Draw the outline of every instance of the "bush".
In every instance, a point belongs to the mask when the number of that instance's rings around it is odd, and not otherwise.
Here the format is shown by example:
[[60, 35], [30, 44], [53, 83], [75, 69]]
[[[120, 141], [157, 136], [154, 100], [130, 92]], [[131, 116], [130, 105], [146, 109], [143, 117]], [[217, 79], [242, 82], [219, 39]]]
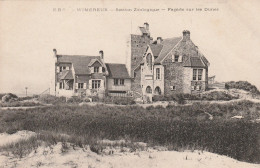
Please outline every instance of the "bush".
[[74, 96], [70, 98], [67, 100], [67, 103], [79, 103], [83, 102], [83, 99], [80, 98], [76, 96]]
[[202, 94], [201, 97], [202, 100], [227, 100], [238, 99], [238, 97], [236, 97], [222, 91], [212, 91], [214, 92], [210, 92]]
[[104, 103], [109, 104], [125, 105], [130, 105], [135, 104], [134, 98], [130, 97], [112, 97], [108, 96], [104, 98], [103, 101]]
[[8, 102], [0, 103], [0, 107], [26, 107], [37, 106], [42, 105], [40, 103], [30, 102], [23, 102], [15, 101], [12, 101]]
[[37, 99], [41, 102], [47, 104], [51, 104], [55, 105], [63, 103], [66, 103], [66, 97], [58, 97], [50, 95], [45, 95], [41, 96]]
[[152, 100], [156, 102], [157, 101], [167, 101], [167, 99], [162, 95], [157, 95], [153, 96]]
[[251, 92], [251, 93], [256, 94], [260, 94], [260, 93], [256, 86], [246, 81], [240, 81], [234, 82], [236, 81], [231, 81], [226, 83], [225, 84], [225, 88], [228, 89], [240, 89]]
[[3, 96], [2, 97], [2, 102], [9, 102], [11, 100], [17, 99], [18, 98], [15, 94], [9, 93], [8, 93]]

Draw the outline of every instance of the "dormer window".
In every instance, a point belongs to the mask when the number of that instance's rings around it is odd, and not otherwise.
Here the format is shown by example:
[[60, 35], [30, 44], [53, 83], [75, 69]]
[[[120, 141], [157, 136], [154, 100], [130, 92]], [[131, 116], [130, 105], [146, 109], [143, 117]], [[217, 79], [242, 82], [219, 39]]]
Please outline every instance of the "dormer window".
[[99, 67], [94, 67], [94, 73], [99, 73]]

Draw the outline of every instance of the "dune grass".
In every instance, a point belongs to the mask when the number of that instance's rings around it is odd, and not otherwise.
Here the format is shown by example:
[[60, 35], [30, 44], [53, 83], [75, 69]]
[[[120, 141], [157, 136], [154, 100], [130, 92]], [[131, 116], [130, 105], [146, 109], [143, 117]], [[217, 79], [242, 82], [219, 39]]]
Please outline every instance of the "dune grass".
[[[40, 133], [36, 136], [36, 140], [32, 142], [37, 144], [38, 140], [52, 144], [59, 142], [69, 142], [78, 146], [91, 145], [91, 150], [98, 152], [104, 147], [96, 142], [100, 140], [105, 139], [115, 140], [124, 139], [134, 142], [144, 142], [151, 146], [161, 145], [173, 150], [180, 150], [184, 149], [199, 150], [205, 150], [216, 153], [229, 156], [242, 161], [260, 163], [260, 124], [252, 121], [260, 117], [260, 104], [256, 104], [248, 101], [243, 101], [227, 104], [204, 104], [196, 103], [192, 105], [184, 106], [167, 106], [166, 108], [158, 107], [150, 107], [146, 109], [138, 106], [113, 107], [104, 105], [92, 106], [57, 106], [41, 108], [21, 110], [4, 110], [0, 111], [0, 131], [13, 133], [18, 130], [28, 130]], [[235, 115], [241, 115], [245, 117], [241, 120], [235, 120], [230, 118]], [[213, 120], [209, 120], [209, 116], [206, 112], [213, 116]], [[59, 136], [64, 134], [70, 135], [68, 136]]]

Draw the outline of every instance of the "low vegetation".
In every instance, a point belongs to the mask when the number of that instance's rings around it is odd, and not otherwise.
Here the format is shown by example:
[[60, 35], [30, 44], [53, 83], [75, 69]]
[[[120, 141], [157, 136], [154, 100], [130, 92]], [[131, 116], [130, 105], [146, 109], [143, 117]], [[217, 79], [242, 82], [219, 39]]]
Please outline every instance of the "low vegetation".
[[[164, 146], [171, 150], [195, 149], [208, 151], [232, 157], [236, 159], [249, 162], [260, 163], [260, 145], [259, 141], [260, 135], [260, 124], [254, 121], [260, 118], [260, 104], [253, 103], [249, 101], [241, 101], [224, 104], [196, 103], [192, 105], [183, 106], [151, 107], [145, 109], [139, 106], [121, 106], [113, 107], [104, 105], [92, 106], [72, 106], [58, 105], [49, 107], [21, 110], [4, 110], [0, 111], [0, 132], [6, 132], [13, 133], [19, 130], [29, 130], [39, 133], [35, 140], [31, 140], [27, 143], [33, 143], [25, 148], [32, 149], [38, 144], [38, 140], [48, 143], [69, 142], [77, 146], [84, 147], [84, 145], [90, 145], [92, 150], [98, 153], [103, 149], [102, 144], [96, 143], [103, 139], [117, 140], [124, 139], [134, 142], [144, 142], [151, 146], [159, 145]], [[0, 150], [13, 150], [18, 147], [13, 145]], [[231, 119], [235, 115], [243, 116], [243, 119]], [[69, 135], [69, 138], [65, 136], [59, 136], [64, 134]], [[63, 146], [65, 151], [66, 145]], [[213, 116], [213, 120], [209, 118]]]
[[234, 96], [223, 91], [211, 91], [213, 92], [208, 92], [197, 94], [174, 94], [170, 96], [155, 96], [153, 97], [153, 101], [175, 101], [179, 103], [180, 104], [184, 104], [185, 102], [185, 100], [205, 100], [209, 101], [216, 100], [214, 101], [219, 100], [228, 101], [233, 99], [237, 99], [239, 98], [238, 96]]
[[4, 102], [0, 103], [0, 107], [27, 107], [36, 106], [40, 106], [43, 105], [37, 102], [24, 102], [16, 101], [12, 101], [10, 102]]
[[246, 81], [240, 81], [234, 82], [236, 81], [229, 81], [231, 82], [226, 82], [225, 84], [225, 88], [228, 89], [240, 89], [251, 92], [253, 94], [258, 94], [259, 96], [260, 92], [255, 85], [253, 85], [250, 83]]

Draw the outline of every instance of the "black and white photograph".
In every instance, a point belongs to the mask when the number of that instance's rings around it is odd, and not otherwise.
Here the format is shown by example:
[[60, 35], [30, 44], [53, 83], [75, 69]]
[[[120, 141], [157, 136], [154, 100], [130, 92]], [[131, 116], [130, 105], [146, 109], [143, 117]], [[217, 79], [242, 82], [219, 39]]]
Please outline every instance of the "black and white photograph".
[[31, 0], [0, 0], [0, 168], [260, 168], [260, 162], [260, 4], [259, 0], [230, 0], [156, 0], [131, 1], [123, 0], [78, 0], [74, 1], [70, 0], [35, 1]]

